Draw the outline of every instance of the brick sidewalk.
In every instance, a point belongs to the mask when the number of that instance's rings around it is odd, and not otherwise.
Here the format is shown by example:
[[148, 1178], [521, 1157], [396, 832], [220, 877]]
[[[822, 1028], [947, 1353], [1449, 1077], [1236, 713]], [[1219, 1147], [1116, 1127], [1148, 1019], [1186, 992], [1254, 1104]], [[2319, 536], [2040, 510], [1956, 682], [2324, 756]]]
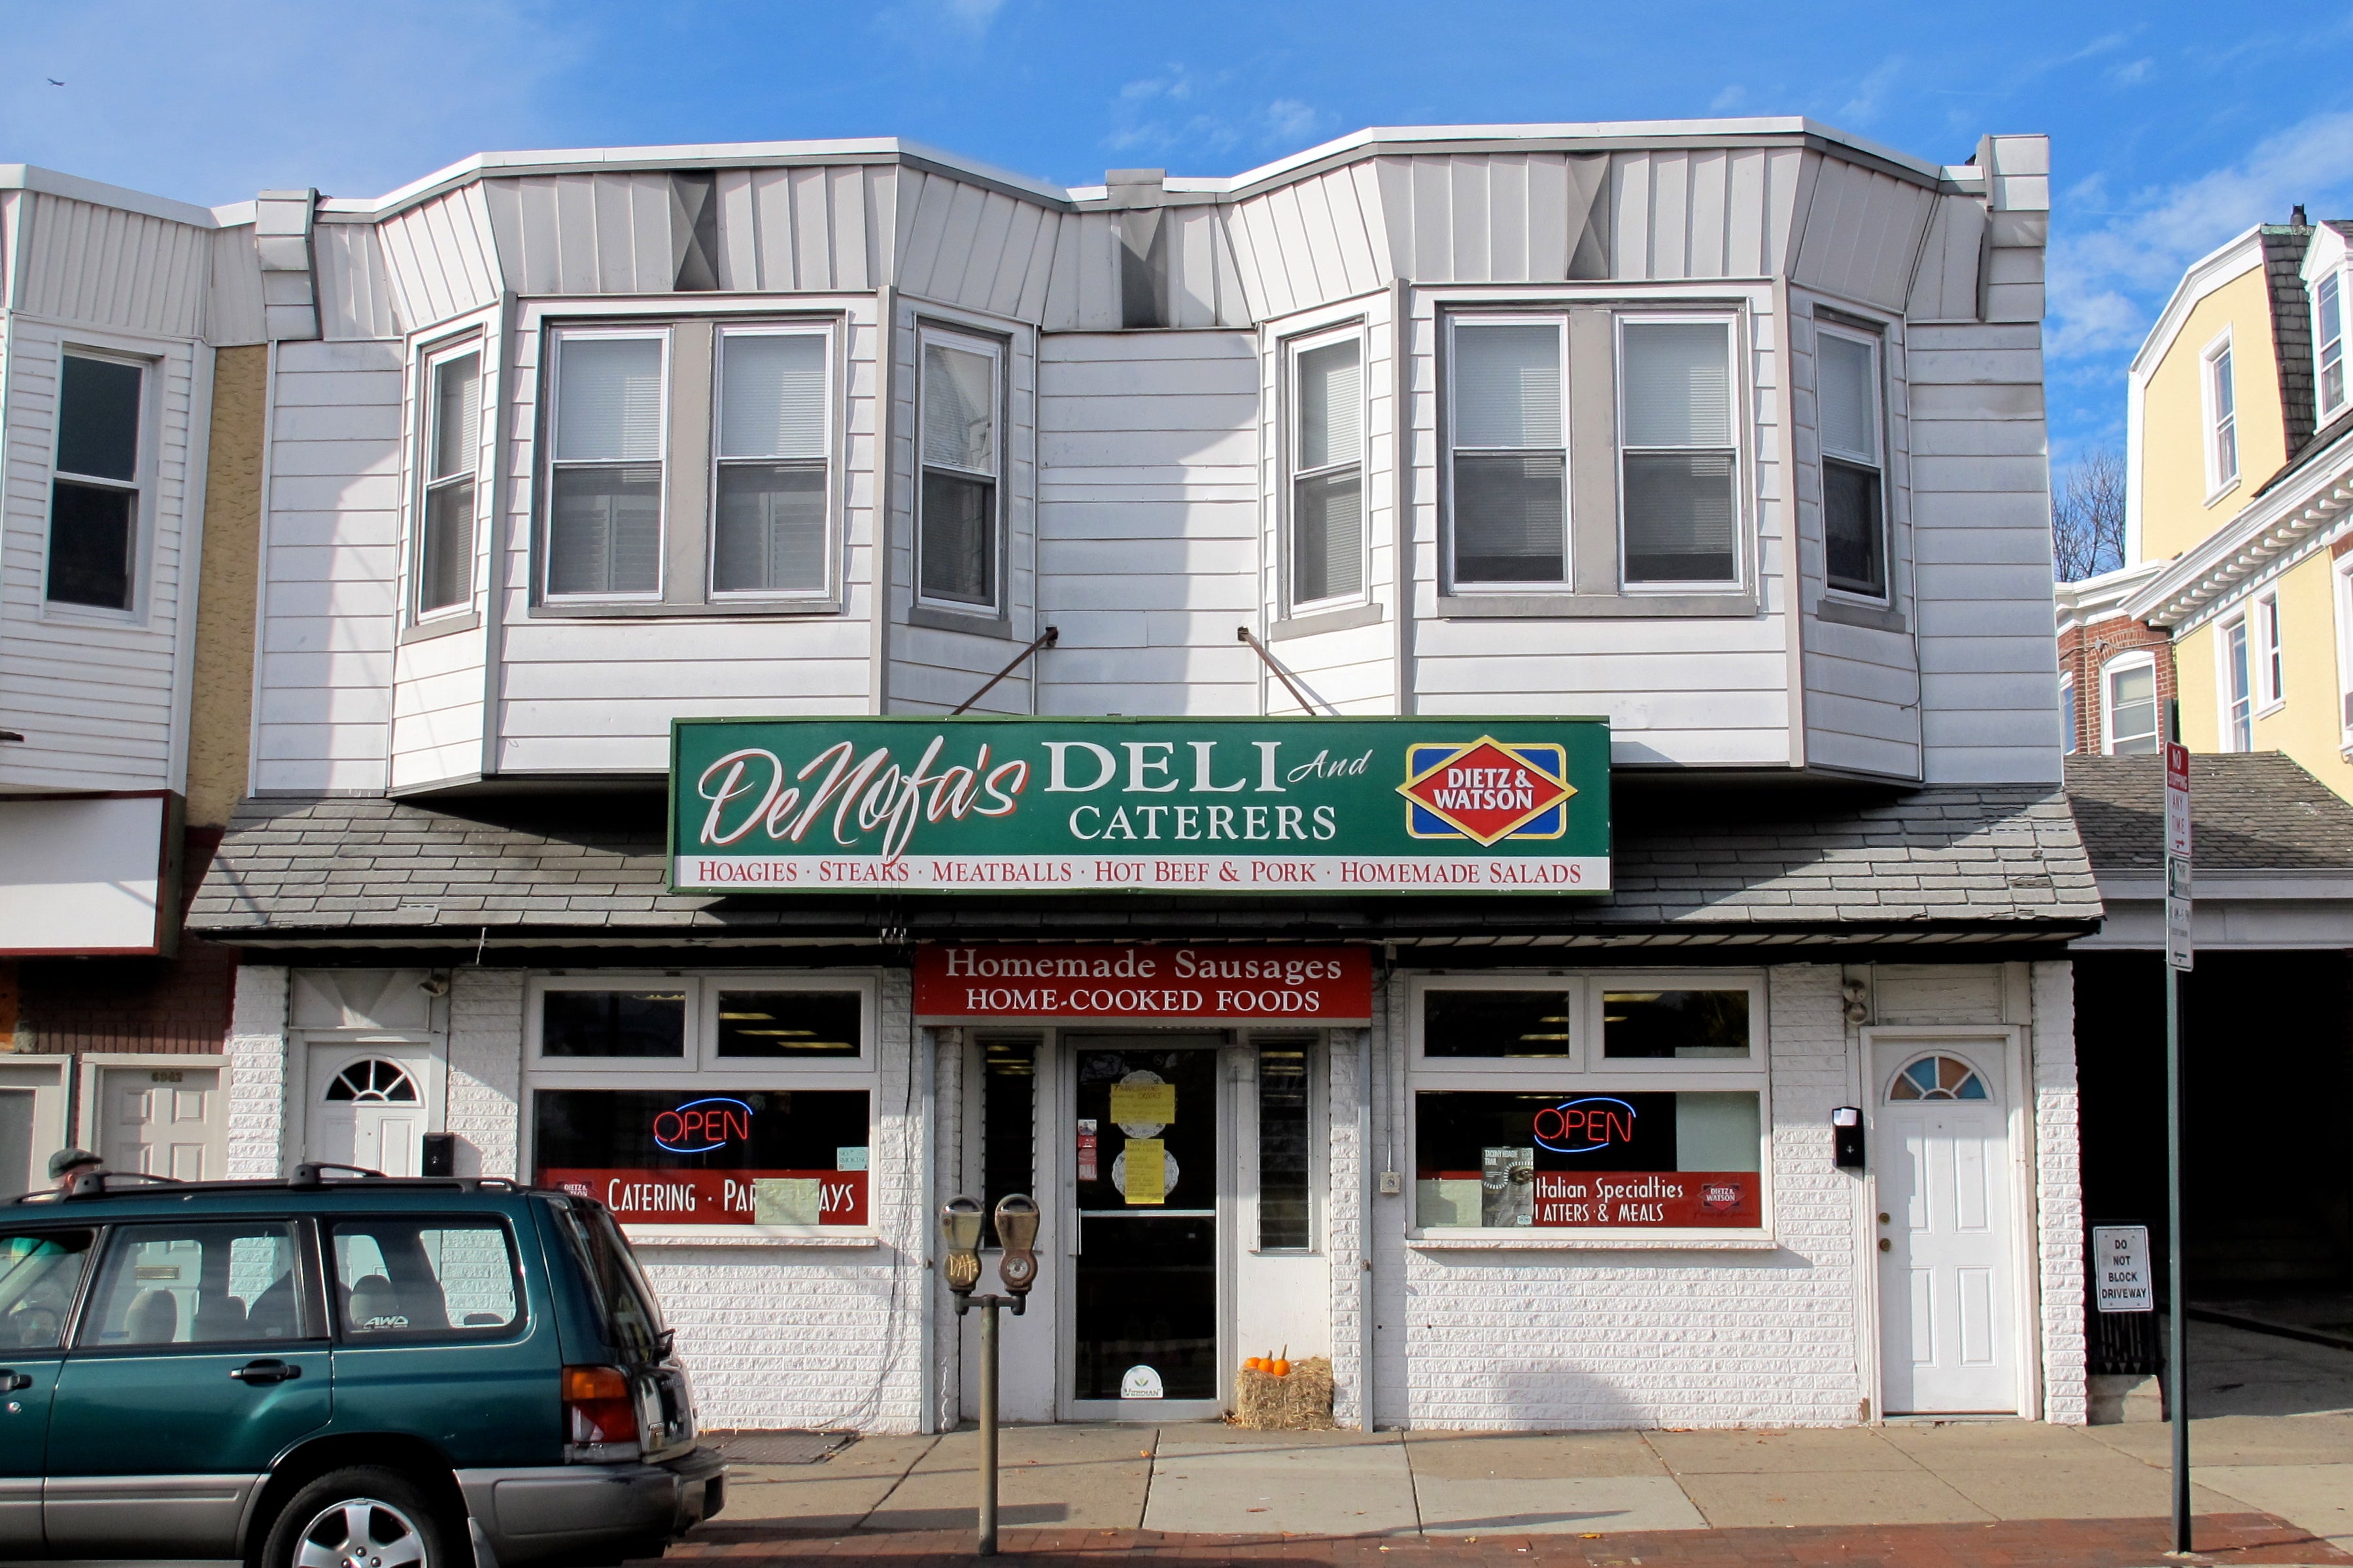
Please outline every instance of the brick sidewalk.
[[[2105, 1521], [2012, 1521], [1981, 1524], [1756, 1528], [1583, 1536], [1555, 1534], [1429, 1538], [1249, 1537], [1127, 1531], [1007, 1530], [1000, 1536], [1001, 1553], [1027, 1568], [1095, 1568], [1108, 1558], [1137, 1556], [1209, 1568], [1255, 1563], [1322, 1564], [1334, 1568], [2145, 1568], [2166, 1562], [2168, 1525], [2160, 1519]], [[965, 1531], [873, 1531], [822, 1536], [713, 1524], [670, 1550], [663, 1563], [726, 1563], [732, 1568], [777, 1568], [833, 1559], [883, 1560], [892, 1568], [936, 1568], [973, 1563], [970, 1535]], [[2197, 1561], [2212, 1563], [2353, 1565], [2353, 1557], [2270, 1514], [2242, 1513], [2199, 1517]]]

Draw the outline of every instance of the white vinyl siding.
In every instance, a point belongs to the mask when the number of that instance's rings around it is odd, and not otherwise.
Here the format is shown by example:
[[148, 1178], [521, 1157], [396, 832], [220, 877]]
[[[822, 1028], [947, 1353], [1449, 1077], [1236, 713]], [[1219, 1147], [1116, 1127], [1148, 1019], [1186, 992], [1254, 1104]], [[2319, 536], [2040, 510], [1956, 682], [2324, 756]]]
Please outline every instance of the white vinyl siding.
[[919, 424], [922, 464], [918, 506], [918, 598], [960, 608], [994, 612], [998, 606], [1000, 566], [998, 410], [1001, 405], [1002, 350], [988, 341], [925, 331], [922, 345]]
[[667, 337], [662, 332], [625, 334], [576, 331], [557, 335], [551, 493], [546, 529], [545, 592], [551, 596], [658, 598], [662, 585]]
[[477, 348], [430, 363], [426, 415], [424, 486], [416, 548], [416, 613], [419, 617], [466, 608], [472, 600], [478, 468], [481, 445], [480, 354]]
[[1736, 396], [1731, 374], [1732, 323], [1718, 319], [1635, 319], [1620, 321], [1620, 331], [1621, 562], [1627, 586], [1735, 584], [1740, 580], [1738, 468], [1735, 432]]
[[1883, 399], [1878, 340], [1862, 334], [1818, 326], [1816, 367], [1822, 468], [1823, 530], [1826, 579], [1831, 588], [1883, 601], [1889, 591], [1885, 494], [1882, 429]]
[[1294, 350], [1293, 383], [1295, 442], [1291, 495], [1290, 603], [1293, 608], [1361, 599], [1365, 586], [1364, 401], [1363, 344], [1353, 329], [1343, 337], [1316, 341]]
[[1451, 321], [1451, 582], [1456, 585], [1560, 584], [1568, 581], [1564, 329], [1559, 320], [1456, 319]]
[[828, 339], [821, 332], [737, 329], [721, 331], [711, 580], [713, 595], [824, 597], [830, 584]]

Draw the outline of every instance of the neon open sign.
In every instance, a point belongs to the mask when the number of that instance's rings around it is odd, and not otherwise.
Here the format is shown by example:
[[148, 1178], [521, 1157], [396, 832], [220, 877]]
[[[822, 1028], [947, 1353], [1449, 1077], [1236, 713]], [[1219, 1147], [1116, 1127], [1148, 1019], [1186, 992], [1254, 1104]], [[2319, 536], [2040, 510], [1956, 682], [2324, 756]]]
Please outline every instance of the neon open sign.
[[650, 1128], [657, 1146], [670, 1152], [683, 1154], [707, 1152], [723, 1147], [727, 1142], [748, 1140], [753, 1108], [742, 1100], [727, 1098], [706, 1098], [656, 1113]]
[[1628, 1101], [1606, 1097], [1588, 1097], [1539, 1109], [1532, 1119], [1535, 1142], [1551, 1152], [1571, 1154], [1593, 1153], [1633, 1140], [1636, 1110]]

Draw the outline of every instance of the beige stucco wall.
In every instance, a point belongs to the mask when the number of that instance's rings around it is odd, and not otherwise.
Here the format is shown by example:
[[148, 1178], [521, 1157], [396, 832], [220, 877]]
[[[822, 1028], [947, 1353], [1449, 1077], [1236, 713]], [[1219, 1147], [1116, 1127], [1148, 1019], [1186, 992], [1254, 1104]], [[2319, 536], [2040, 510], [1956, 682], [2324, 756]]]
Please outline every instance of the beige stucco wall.
[[[2184, 735], [2192, 752], [2222, 750], [2221, 647], [2222, 626], [2263, 595], [2276, 592], [2280, 602], [2283, 652], [2283, 701], [2267, 710], [2259, 707], [2252, 732], [2254, 750], [2284, 752], [2339, 795], [2353, 801], [2353, 766], [2342, 755], [2332, 561], [2325, 552], [2309, 556], [2258, 592], [2242, 598], [2225, 615], [2204, 624], [2176, 646]], [[2251, 630], [2250, 660], [2261, 658], [2259, 637]]]
[[186, 820], [192, 827], [224, 826], [247, 787], [252, 699], [268, 347], [259, 345], [219, 349], [216, 359], [192, 696]]
[[[2258, 251], [2257, 266], [2213, 290], [2193, 308], [2144, 385], [2141, 452], [2141, 559], [2169, 559], [2202, 540], [2228, 521], [2285, 461], [2285, 438], [2266, 283]], [[2226, 328], [2232, 332], [2239, 461], [2239, 479], [2209, 500], [2206, 428], [2201, 377], [2204, 351]]]

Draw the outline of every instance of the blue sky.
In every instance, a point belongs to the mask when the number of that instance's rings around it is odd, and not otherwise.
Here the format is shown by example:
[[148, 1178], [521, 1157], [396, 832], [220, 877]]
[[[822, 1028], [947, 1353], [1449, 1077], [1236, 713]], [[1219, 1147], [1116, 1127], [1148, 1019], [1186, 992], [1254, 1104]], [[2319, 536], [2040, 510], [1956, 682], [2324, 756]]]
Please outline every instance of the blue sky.
[[1925, 157], [1960, 163], [1983, 132], [2046, 132], [2053, 137], [2056, 182], [2050, 342], [2054, 458], [2121, 441], [2124, 364], [2185, 264], [2257, 219], [2281, 220], [2297, 200], [2321, 216], [2353, 213], [2353, 9], [2311, 5], [1980, 4], [1971, 6], [1499, 5], [1256, 0], [1142, 5], [1061, 0], [892, 0], [881, 5], [534, 5], [516, 0], [351, 4], [0, 0], [0, 162], [28, 161], [210, 205], [280, 185], [375, 195], [477, 150], [898, 134], [1067, 184], [1094, 183], [1107, 166], [1162, 165], [1179, 174], [1224, 175], [1364, 125], [1804, 113]]

